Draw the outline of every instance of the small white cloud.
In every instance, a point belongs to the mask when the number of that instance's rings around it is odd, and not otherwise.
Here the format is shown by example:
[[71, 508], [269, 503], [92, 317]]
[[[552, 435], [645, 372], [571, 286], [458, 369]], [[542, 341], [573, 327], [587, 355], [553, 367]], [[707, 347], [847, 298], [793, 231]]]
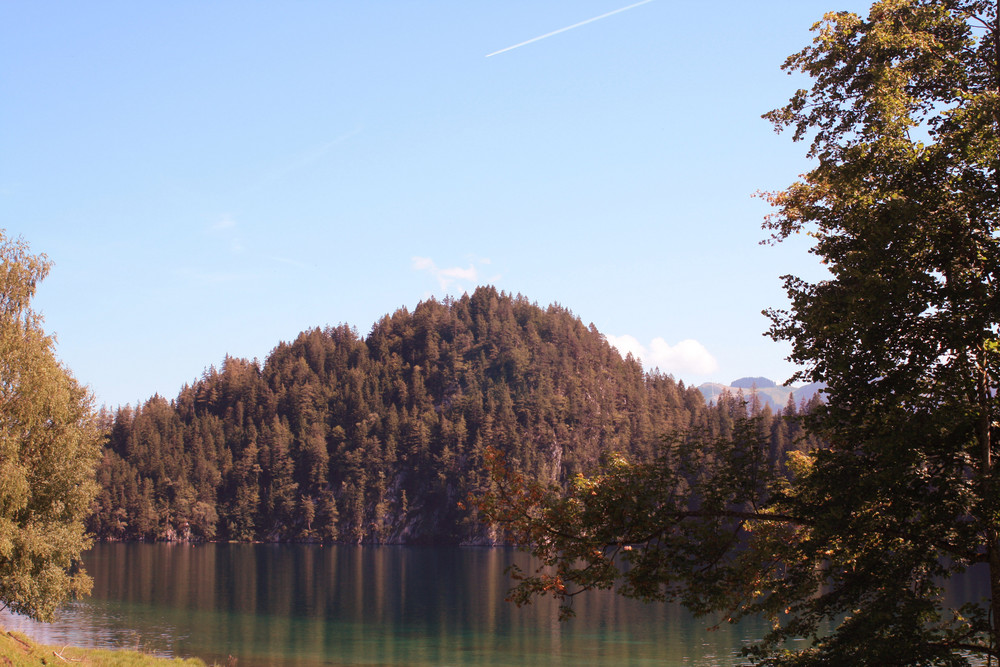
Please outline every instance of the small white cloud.
[[412, 262], [413, 268], [417, 270], [428, 270], [432, 271], [436, 270], [436, 265], [430, 258], [420, 257], [413, 257]]
[[718, 370], [718, 364], [716, 360], [701, 343], [693, 339], [682, 340], [672, 347], [662, 338], [657, 337], [652, 341], [651, 346], [650, 361], [655, 365], [665, 369], [678, 368], [678, 374], [687, 372], [700, 375], [710, 374]]
[[647, 369], [658, 368], [662, 371], [676, 376], [707, 375], [718, 371], [718, 364], [716, 360], [701, 343], [693, 339], [682, 340], [672, 347], [663, 337], [654, 338], [647, 348], [631, 335], [617, 336], [607, 335], [606, 339], [624, 358], [630, 353], [642, 362]]
[[476, 264], [489, 264], [489, 259], [477, 259], [466, 268], [458, 267], [440, 268], [431, 258], [414, 256], [412, 260], [412, 266], [414, 270], [428, 272], [436, 279], [443, 293], [462, 293], [467, 292], [479, 282], [479, 271]]
[[609, 344], [617, 349], [623, 358], [630, 354], [637, 359], [642, 359], [646, 354], [646, 350], [638, 340], [632, 336], [628, 335], [620, 336], [606, 335], [605, 337]]
[[478, 272], [474, 266], [471, 266], [466, 269], [456, 267], [454, 268], [444, 269], [440, 271], [441, 275], [446, 278], [451, 278], [457, 280], [461, 280], [476, 281]]

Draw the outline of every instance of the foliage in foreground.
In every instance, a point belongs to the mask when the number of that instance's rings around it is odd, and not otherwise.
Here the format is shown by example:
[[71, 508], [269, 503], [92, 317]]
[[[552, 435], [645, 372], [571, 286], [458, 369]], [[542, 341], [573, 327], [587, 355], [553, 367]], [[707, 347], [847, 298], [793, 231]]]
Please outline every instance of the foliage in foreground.
[[46, 257], [32, 255], [23, 241], [7, 239], [0, 229], [0, 606], [45, 621], [65, 599], [90, 591], [90, 580], [79, 568], [79, 555], [90, 544], [84, 533], [84, 522], [96, 489], [93, 478], [99, 447], [99, 434], [88, 393], [55, 358], [52, 338], [44, 333], [40, 317], [30, 308], [37, 284], [48, 274]]
[[[764, 665], [963, 665], [1000, 659], [1000, 498], [997, 463], [1000, 420], [1000, 0], [885, 0], [874, 4], [867, 19], [845, 12], [827, 14], [811, 46], [788, 59], [786, 68], [811, 74], [815, 84], [767, 116], [779, 129], [794, 127], [796, 139], [809, 139], [817, 167], [770, 200], [778, 211], [766, 222], [776, 241], [807, 231], [831, 275], [816, 283], [785, 276], [791, 309], [770, 311], [773, 338], [792, 342], [792, 360], [806, 367], [799, 377], [827, 383], [828, 404], [810, 416], [810, 431], [829, 445], [790, 459], [790, 478], [758, 465], [760, 446], [752, 419], [729, 441], [691, 434], [666, 444], [655, 464], [613, 459], [595, 475], [579, 478], [568, 496], [516, 476], [499, 458], [492, 463], [497, 489], [484, 505], [488, 517], [508, 522], [550, 569], [523, 575], [512, 597], [522, 602], [542, 593], [568, 601], [580, 588], [622, 585], [622, 593], [646, 599], [679, 599], [696, 611], [722, 611], [729, 619], [762, 612], [774, 621], [774, 631], [752, 653]], [[989, 569], [989, 591], [958, 609], [946, 609], [942, 588], [950, 578], [978, 564]], [[783, 650], [784, 641], [794, 637], [810, 638], [812, 647], [798, 652]]]
[[[596, 475], [577, 475], [566, 493], [558, 487], [529, 480], [511, 468], [501, 451], [489, 451], [488, 462], [495, 488], [478, 502], [485, 517], [506, 527], [515, 543], [527, 545], [540, 561], [539, 569], [530, 574], [513, 565], [510, 572], [518, 584], [510, 598], [519, 605], [529, 603], [535, 595], [549, 594], [561, 601], [561, 618], [573, 616], [572, 598], [590, 589], [608, 589], [620, 584], [619, 593], [647, 601], [681, 601], [697, 612], [708, 612], [724, 606], [734, 596], [760, 596], [767, 568], [760, 565], [762, 540], [776, 538], [782, 543], [787, 531], [766, 527], [768, 517], [779, 528], [787, 517], [764, 510], [769, 486], [784, 485], [780, 467], [768, 456], [767, 441], [759, 416], [739, 419], [732, 435], [713, 438], [704, 434], [667, 437], [654, 460], [636, 463], [619, 453], [608, 454]], [[762, 530], [749, 532], [750, 521], [762, 521]], [[752, 535], [756, 549], [744, 548]]]

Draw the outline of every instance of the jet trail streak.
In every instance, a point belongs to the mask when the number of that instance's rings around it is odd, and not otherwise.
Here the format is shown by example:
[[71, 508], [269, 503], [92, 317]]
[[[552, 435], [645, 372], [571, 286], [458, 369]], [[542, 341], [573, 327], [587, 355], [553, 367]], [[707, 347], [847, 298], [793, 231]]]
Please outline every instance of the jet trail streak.
[[545, 34], [505, 48], [486, 55], [487, 58], [494, 56], [555, 35], [602, 19], [631, 9], [646, 4], [653, 0], [644, 0], [577, 23]]

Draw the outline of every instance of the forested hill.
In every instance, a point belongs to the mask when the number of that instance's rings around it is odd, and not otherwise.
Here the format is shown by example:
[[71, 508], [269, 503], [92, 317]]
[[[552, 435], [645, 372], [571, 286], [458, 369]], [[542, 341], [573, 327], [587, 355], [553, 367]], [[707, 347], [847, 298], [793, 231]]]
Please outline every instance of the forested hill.
[[[137, 408], [125, 407], [113, 415], [99, 477], [101, 488], [89, 526], [100, 538], [121, 539], [317, 540], [353, 542], [453, 543], [490, 541], [494, 535], [459, 503], [486, 483], [482, 459], [485, 446], [501, 448], [529, 476], [559, 482], [595, 464], [602, 452], [618, 450], [643, 459], [653, 451], [660, 435], [697, 424], [718, 432], [731, 423], [732, 402], [707, 408], [700, 392], [659, 374], [645, 374], [636, 361], [622, 359], [598, 331], [557, 305], [542, 309], [524, 299], [481, 287], [458, 300], [424, 301], [412, 312], [403, 308], [377, 322], [365, 339], [346, 326], [304, 332], [293, 342], [278, 345], [263, 364], [230, 357], [169, 401], [156, 395]], [[775, 420], [773, 448], [778, 455], [795, 436]]]

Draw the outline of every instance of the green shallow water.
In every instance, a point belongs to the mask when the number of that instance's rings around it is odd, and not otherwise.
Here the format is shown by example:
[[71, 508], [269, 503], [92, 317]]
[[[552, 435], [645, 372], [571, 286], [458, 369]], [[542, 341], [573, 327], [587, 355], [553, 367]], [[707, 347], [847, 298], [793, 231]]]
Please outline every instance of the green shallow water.
[[519, 609], [503, 600], [509, 582], [502, 572], [512, 561], [527, 565], [527, 556], [510, 549], [318, 546], [314, 545], [187, 545], [111, 543], [95, 545], [84, 561], [95, 582], [92, 598], [68, 606], [53, 624], [36, 624], [7, 614], [0, 621], [5, 627], [21, 629], [46, 644], [136, 648], [165, 655], [196, 656], [225, 663], [227, 655], [237, 656], [239, 667], [347, 665], [396, 666], [479, 666], [686, 665], [697, 667], [740, 665], [738, 654], [743, 643], [760, 637], [764, 629], [751, 621], [710, 632], [707, 628], [716, 619], [696, 620], [676, 605], [646, 605], [602, 591], [575, 599], [576, 619], [560, 624], [555, 605], [547, 600]]

